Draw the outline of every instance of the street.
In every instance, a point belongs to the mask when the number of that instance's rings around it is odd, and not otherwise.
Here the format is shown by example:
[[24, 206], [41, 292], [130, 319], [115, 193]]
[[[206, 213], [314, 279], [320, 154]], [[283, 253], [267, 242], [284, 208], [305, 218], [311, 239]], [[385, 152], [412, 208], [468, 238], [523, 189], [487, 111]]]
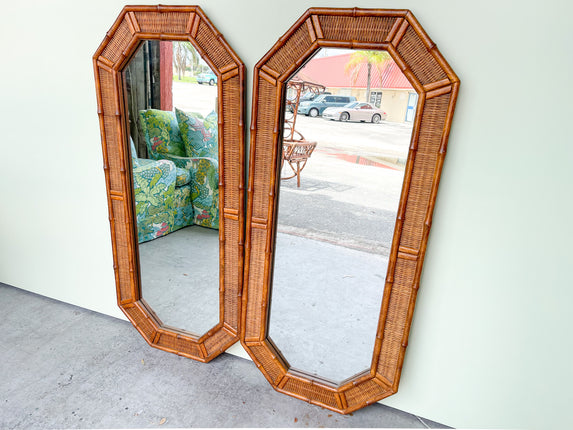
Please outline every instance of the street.
[[[387, 255], [392, 239], [396, 213], [402, 185], [404, 167], [411, 135], [411, 125], [385, 122], [378, 124], [329, 121], [323, 119], [298, 116], [296, 127], [308, 141], [316, 141], [318, 145], [301, 174], [301, 188], [296, 187], [296, 178], [282, 181], [279, 199], [279, 231], [338, 244], [352, 248]], [[291, 176], [290, 166], [283, 166], [283, 176]]]

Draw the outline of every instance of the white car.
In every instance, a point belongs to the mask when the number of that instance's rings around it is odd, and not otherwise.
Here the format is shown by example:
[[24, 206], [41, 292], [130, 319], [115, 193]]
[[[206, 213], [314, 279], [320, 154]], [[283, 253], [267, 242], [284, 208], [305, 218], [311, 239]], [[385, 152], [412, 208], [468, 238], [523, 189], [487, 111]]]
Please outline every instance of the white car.
[[382, 110], [377, 108], [370, 103], [356, 102], [356, 101], [347, 104], [341, 107], [331, 107], [324, 110], [322, 115], [323, 119], [345, 121], [354, 121], [378, 123], [382, 120], [386, 120], [387, 114]]

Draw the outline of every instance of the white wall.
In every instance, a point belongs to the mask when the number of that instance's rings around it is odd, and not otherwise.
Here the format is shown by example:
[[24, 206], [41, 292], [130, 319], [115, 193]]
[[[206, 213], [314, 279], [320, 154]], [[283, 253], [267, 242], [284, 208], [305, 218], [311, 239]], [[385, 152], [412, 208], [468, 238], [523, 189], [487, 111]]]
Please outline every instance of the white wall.
[[[292, 1], [284, 2], [221, 0], [203, 0], [199, 3], [247, 65], [247, 99], [250, 106], [253, 65], [309, 6], [399, 7], [411, 9], [458, 74], [462, 83], [415, 315], [399, 393], [384, 403], [456, 427], [573, 428], [570, 412], [573, 344], [571, 304], [573, 300], [572, 252], [573, 228], [569, 217], [573, 209], [573, 139], [570, 133], [573, 62], [572, 3], [563, 0], [525, 1], [394, 0]], [[122, 316], [116, 305], [109, 228], [91, 57], [125, 2], [113, 0], [84, 2], [31, 0], [3, 5], [0, 32], [3, 45], [0, 73], [0, 282], [115, 316]], [[492, 102], [491, 94], [498, 94], [498, 101]]]

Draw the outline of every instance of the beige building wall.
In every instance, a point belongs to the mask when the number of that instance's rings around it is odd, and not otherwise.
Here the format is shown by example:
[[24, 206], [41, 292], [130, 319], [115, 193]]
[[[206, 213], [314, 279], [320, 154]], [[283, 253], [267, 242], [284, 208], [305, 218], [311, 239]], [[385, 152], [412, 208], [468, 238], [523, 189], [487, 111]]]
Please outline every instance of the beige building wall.
[[[403, 123], [401, 122], [405, 122], [409, 93], [415, 93], [414, 89], [388, 89], [372, 88], [370, 92], [382, 92], [381, 107], [387, 114], [386, 121]], [[335, 95], [355, 96], [358, 101], [368, 102], [366, 94], [367, 92], [365, 88], [336, 88], [332, 87], [325, 90]]]

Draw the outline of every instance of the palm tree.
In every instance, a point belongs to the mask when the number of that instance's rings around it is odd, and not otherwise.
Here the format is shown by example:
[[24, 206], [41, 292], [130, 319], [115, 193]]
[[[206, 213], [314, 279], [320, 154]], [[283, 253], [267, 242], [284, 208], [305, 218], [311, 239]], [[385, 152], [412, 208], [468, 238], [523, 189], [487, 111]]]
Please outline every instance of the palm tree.
[[352, 53], [348, 62], [345, 67], [345, 72], [351, 74], [353, 84], [356, 83], [360, 72], [365, 65], [367, 68], [367, 88], [366, 101], [370, 102], [370, 95], [372, 72], [373, 65], [379, 72], [380, 82], [382, 78], [382, 67], [387, 60], [391, 58], [389, 54], [385, 51], [379, 51], [359, 50]]

